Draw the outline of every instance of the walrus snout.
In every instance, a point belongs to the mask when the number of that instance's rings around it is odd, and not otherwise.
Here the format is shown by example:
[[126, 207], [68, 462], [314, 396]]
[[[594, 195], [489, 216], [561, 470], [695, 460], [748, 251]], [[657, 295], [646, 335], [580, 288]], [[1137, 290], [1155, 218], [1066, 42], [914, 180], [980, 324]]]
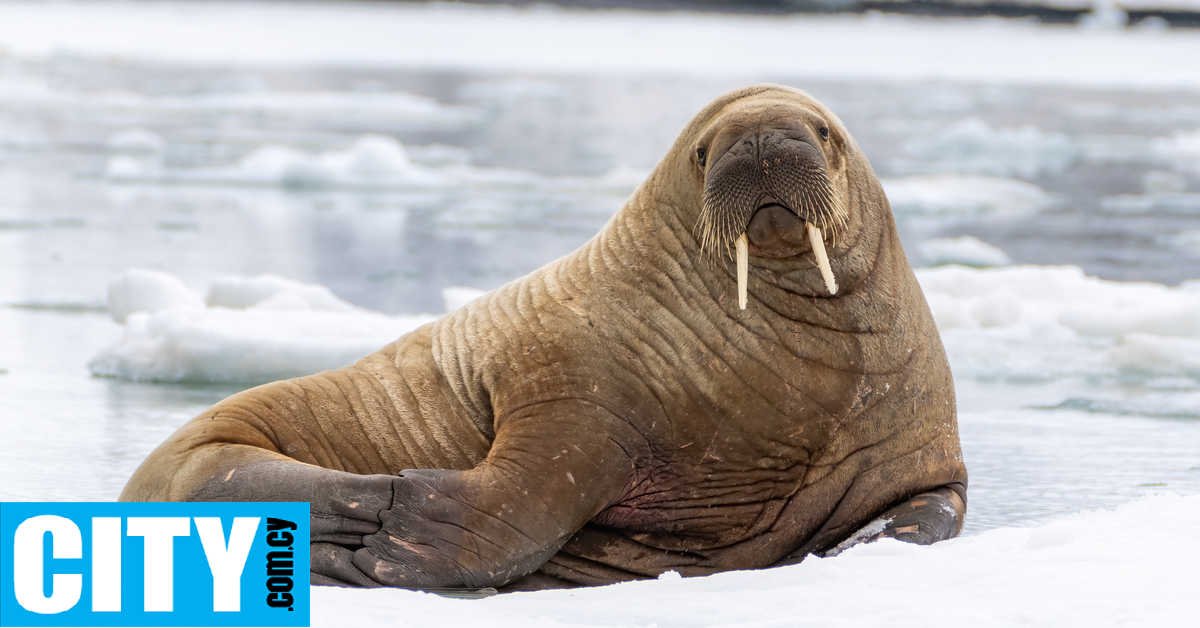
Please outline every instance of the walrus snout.
[[823, 153], [806, 134], [794, 129], [744, 133], [739, 141], [733, 141], [718, 155], [709, 154], [703, 194], [703, 205], [696, 232], [703, 250], [714, 256], [732, 253], [735, 242], [743, 232], [765, 257], [789, 257], [806, 250], [804, 223], [810, 223], [832, 240], [846, 223], [847, 215], [841, 196], [834, 188]]
[[811, 246], [806, 235], [806, 222], [789, 209], [776, 203], [769, 203], [757, 208], [746, 228], [749, 245], [749, 253], [755, 257], [781, 259], [796, 256], [808, 250]]
[[754, 244], [756, 257], [789, 258], [806, 251], [805, 240], [813, 253], [830, 295], [837, 293], [837, 285], [826, 253], [825, 238], [834, 239], [848, 219], [842, 196], [834, 187], [825, 157], [815, 137], [802, 126], [739, 131], [737, 136], [713, 143], [724, 148], [714, 158], [706, 152], [703, 160], [710, 164], [706, 172], [701, 215], [696, 227], [701, 249], [715, 258], [725, 253], [735, 258], [739, 308], [746, 309], [750, 245]]

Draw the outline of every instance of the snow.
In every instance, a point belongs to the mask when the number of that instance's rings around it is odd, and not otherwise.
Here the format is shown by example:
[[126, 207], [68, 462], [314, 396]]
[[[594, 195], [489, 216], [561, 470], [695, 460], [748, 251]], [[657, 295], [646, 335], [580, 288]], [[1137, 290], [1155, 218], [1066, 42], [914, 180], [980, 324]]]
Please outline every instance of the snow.
[[[44, 58], [55, 54], [242, 66], [387, 67], [516, 73], [556, 73], [601, 72], [650, 75], [667, 73], [742, 77], [767, 74], [847, 80], [913, 81], [927, 80], [1157, 89], [1200, 89], [1200, 64], [1181, 62], [1194, 57], [1200, 34], [1185, 28], [1161, 32], [1138, 29], [1089, 30], [1015, 20], [937, 20], [878, 15], [772, 16], [567, 10], [543, 6], [509, 7], [432, 4], [311, 2], [299, 3], [102, 2], [25, 2], [6, 2], [0, 28], [0, 46], [12, 55]], [[755, 42], [744, 46], [704, 45], [716, 41]], [[796, 55], [797, 41], [811, 54]]]
[[1200, 496], [1159, 495], [1141, 498], [1112, 510], [1087, 511], [1025, 527], [1003, 528], [923, 547], [887, 540], [851, 548], [833, 558], [810, 558], [798, 565], [767, 570], [730, 572], [701, 578], [680, 578], [670, 571], [656, 579], [588, 589], [509, 594], [478, 600], [448, 599], [425, 593], [396, 590], [363, 590], [316, 587], [312, 593], [312, 626], [343, 626], [350, 611], [358, 625], [483, 625], [499, 627], [708, 626], [885, 626], [918, 627], [948, 623], [970, 626], [1187, 626], [1195, 620], [1195, 562], [1200, 559]]

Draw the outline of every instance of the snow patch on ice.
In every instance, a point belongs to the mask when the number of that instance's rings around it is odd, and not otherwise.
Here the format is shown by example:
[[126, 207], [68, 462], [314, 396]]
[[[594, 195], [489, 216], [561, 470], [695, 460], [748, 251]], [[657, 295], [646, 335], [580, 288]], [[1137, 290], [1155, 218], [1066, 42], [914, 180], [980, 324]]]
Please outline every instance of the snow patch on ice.
[[[369, 628], [404, 624], [417, 625], [485, 625], [497, 627], [722, 626], [927, 626], [932, 612], [951, 615], [966, 625], [1011, 626], [1108, 626], [1128, 623], [1161, 626], [1184, 626], [1195, 622], [1194, 566], [1200, 558], [1200, 496], [1155, 495], [1139, 499], [1110, 510], [1087, 511], [1027, 527], [1007, 527], [923, 547], [889, 539], [852, 548], [833, 558], [810, 557], [800, 564], [771, 569], [728, 572], [705, 577], [636, 581], [605, 587], [520, 593], [468, 601], [397, 589], [312, 588], [312, 626], [320, 628], [351, 623]], [[931, 611], [930, 600], [944, 600], [939, 609]]]
[[950, 264], [957, 264], [974, 267], [1006, 266], [1012, 263], [1011, 258], [999, 248], [982, 241], [972, 236], [962, 236], [955, 238], [944, 238], [924, 240], [917, 245], [917, 251], [922, 261], [929, 266], [938, 266]]
[[1062, 172], [1082, 157], [1082, 149], [1063, 132], [1043, 132], [1031, 125], [1015, 129], [995, 129], [981, 119], [972, 117], [957, 122], [935, 133], [913, 137], [901, 147], [909, 155], [921, 161], [915, 162], [902, 161], [896, 164], [898, 170], [933, 172], [951, 172], [1009, 177], [1031, 178], [1044, 173], [1054, 174]]

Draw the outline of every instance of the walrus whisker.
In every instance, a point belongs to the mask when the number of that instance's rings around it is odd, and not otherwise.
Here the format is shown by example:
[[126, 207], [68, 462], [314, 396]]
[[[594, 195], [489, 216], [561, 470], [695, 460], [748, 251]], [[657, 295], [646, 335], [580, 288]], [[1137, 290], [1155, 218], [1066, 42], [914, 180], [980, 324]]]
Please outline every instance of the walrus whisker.
[[809, 238], [813, 248], [822, 277], [831, 295], [836, 295], [838, 288], [830, 264], [823, 241], [821, 230], [811, 223], [807, 223], [806, 227]]
[[738, 300], [740, 309], [745, 311], [747, 302], [748, 262], [748, 240], [746, 232], [742, 232], [736, 241], [737, 257], [737, 266]]

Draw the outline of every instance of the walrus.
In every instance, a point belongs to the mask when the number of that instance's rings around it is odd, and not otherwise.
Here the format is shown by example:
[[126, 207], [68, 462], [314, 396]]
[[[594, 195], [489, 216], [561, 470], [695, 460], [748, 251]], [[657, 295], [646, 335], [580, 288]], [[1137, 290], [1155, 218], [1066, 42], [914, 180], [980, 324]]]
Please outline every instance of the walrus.
[[187, 423], [148, 456], [126, 485], [121, 500], [308, 501], [311, 509], [311, 573], [316, 584], [515, 590], [602, 584], [657, 576], [672, 569], [686, 577], [787, 564], [883, 536], [926, 545], [958, 534], [965, 516], [967, 476], [960, 449], [952, 375], [934, 321], [900, 243], [888, 201], [870, 165], [837, 116], [804, 92], [783, 86], [759, 85], [724, 94], [690, 121], [666, 156], [601, 231], [581, 248], [456, 310], [343, 369], [260, 386], [231, 396]]

